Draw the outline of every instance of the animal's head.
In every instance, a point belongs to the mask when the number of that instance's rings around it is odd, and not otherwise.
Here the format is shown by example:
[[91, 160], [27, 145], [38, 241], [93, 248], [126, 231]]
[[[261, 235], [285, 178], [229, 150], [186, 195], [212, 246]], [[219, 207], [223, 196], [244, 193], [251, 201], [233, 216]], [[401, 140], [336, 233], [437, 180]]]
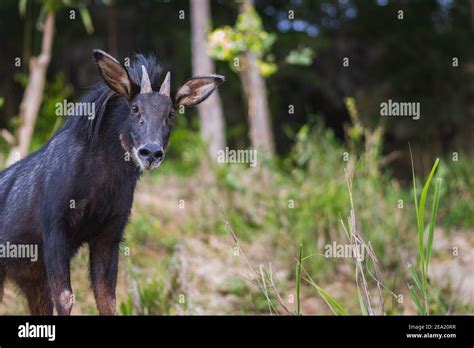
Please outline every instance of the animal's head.
[[126, 100], [128, 108], [127, 121], [121, 134], [122, 145], [130, 152], [138, 166], [143, 170], [147, 170], [157, 168], [164, 158], [166, 148], [172, 127], [175, 110], [180, 106], [191, 107], [196, 105], [207, 99], [218, 86], [224, 81], [224, 77], [220, 75], [209, 75], [194, 77], [183, 84], [175, 93], [171, 93], [170, 72], [167, 73], [158, 91], [153, 90], [148, 73], [144, 65], [142, 65], [140, 86], [131, 78], [127, 69], [114, 58], [101, 50], [94, 50], [94, 57], [99, 68], [102, 78], [109, 87]]

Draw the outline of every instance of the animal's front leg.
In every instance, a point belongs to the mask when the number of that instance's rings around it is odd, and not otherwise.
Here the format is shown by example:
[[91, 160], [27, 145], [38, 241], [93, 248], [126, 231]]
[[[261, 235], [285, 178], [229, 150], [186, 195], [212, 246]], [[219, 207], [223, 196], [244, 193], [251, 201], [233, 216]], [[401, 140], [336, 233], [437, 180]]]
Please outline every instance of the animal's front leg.
[[100, 236], [89, 243], [90, 253], [90, 274], [91, 282], [98, 310], [100, 315], [114, 315], [116, 312], [116, 306], [115, 293], [118, 268], [119, 248], [119, 244], [117, 241], [110, 239], [106, 234]]
[[58, 315], [70, 315], [74, 300], [70, 279], [70, 263], [71, 253], [68, 241], [60, 228], [53, 228], [47, 236], [46, 235], [44, 246], [44, 258], [49, 286]]

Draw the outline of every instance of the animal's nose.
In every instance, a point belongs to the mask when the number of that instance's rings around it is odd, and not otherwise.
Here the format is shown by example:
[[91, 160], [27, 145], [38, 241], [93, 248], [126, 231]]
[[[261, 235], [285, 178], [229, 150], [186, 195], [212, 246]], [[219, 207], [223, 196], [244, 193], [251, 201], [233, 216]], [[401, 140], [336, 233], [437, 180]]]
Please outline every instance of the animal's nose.
[[164, 154], [163, 149], [160, 145], [153, 143], [148, 143], [150, 144], [146, 144], [139, 148], [138, 153], [139, 156], [141, 160], [147, 161], [150, 163], [156, 162], [160, 162], [163, 158]]

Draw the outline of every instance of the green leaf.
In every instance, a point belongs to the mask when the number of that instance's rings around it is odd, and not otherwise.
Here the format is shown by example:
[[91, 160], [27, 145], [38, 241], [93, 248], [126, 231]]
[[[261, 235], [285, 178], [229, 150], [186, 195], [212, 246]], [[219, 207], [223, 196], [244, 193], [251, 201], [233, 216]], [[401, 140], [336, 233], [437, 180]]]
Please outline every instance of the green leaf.
[[26, 8], [28, 0], [20, 0], [19, 3], [19, 12], [21, 16], [24, 16], [26, 13]]
[[363, 298], [360, 289], [358, 279], [358, 271], [356, 268], [356, 279], [357, 291], [359, 302], [360, 307], [363, 315], [368, 315], [368, 312]]
[[424, 229], [424, 211], [427, 194], [432, 178], [437, 167], [439, 162], [439, 157], [435, 162], [430, 172], [428, 177], [422, 190], [420, 201], [420, 205], [418, 210], [419, 216], [419, 239], [421, 235], [421, 245], [422, 251], [420, 255], [422, 259], [422, 273], [423, 287], [426, 291], [427, 281], [425, 273], [425, 266]]
[[346, 311], [343, 308], [338, 302], [325, 291], [316, 284], [309, 278], [306, 278], [306, 281], [315, 288], [318, 293], [321, 297], [326, 303], [334, 315], [347, 315]]
[[424, 258], [423, 254], [424, 250], [423, 236], [423, 232], [421, 228], [419, 211], [417, 197], [416, 180], [414, 166], [413, 157], [410, 143], [409, 146], [410, 155], [412, 170], [413, 190], [414, 194], [415, 208], [417, 222], [418, 230], [418, 243], [420, 259], [421, 263], [423, 263]]
[[416, 286], [420, 293], [423, 293], [423, 289], [420, 281], [415, 269], [414, 269], [413, 265], [409, 264], [408, 267], [409, 272]]
[[430, 172], [426, 182], [422, 190], [420, 201], [419, 213], [421, 222], [421, 228], [423, 231], [424, 227], [424, 219], [423, 221], [424, 215], [424, 210], [427, 194], [432, 178], [437, 167], [439, 162], [439, 157], [435, 162]]
[[44, 0], [43, 3], [43, 7], [45, 10], [49, 12], [50, 11], [55, 12], [61, 7], [62, 3], [62, 1], [60, 0]]
[[303, 248], [303, 244], [300, 244], [299, 249], [299, 256], [297, 265], [296, 270], [296, 285], [297, 305], [297, 315], [301, 315], [300, 300], [300, 293], [301, 273], [302, 260]]
[[80, 17], [81, 15], [82, 22], [88, 34], [92, 34], [94, 32], [94, 28], [93, 26], [91, 17], [89, 12], [87, 8], [83, 6], [81, 6], [80, 8], [79, 6]]
[[440, 196], [441, 180], [439, 177], [436, 181], [434, 198], [431, 215], [431, 222], [430, 220], [428, 239], [426, 254], [426, 263], [425, 261], [426, 268], [425, 275], [428, 276], [428, 272], [430, 259], [431, 255], [432, 247], [434, 236], [434, 232], [436, 221], [437, 213], [439, 202]]
[[416, 294], [412, 286], [410, 285], [409, 284], [408, 288], [410, 295], [420, 315], [424, 314], [423, 307], [422, 307], [417, 295]]
[[312, 64], [314, 55], [312, 48], [306, 47], [305, 48], [297, 49], [291, 51], [285, 59], [285, 60], [288, 64], [304, 66], [308, 66]]

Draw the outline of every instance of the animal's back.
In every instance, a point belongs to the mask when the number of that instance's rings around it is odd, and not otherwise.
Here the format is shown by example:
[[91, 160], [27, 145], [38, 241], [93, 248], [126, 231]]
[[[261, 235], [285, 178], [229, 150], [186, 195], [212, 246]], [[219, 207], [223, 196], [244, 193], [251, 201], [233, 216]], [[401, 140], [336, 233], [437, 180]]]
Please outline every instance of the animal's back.
[[36, 234], [29, 234], [21, 233], [24, 229], [25, 225], [28, 225], [28, 230], [34, 230], [37, 223], [36, 209], [34, 203], [39, 197], [35, 197], [36, 185], [38, 180], [34, 177], [38, 174], [38, 160], [36, 155], [19, 162], [14, 165], [1, 174], [0, 179], [0, 239], [4, 242], [17, 243], [22, 241], [29, 242], [24, 239], [30, 239]]
[[45, 197], [46, 188], [52, 184], [59, 184], [61, 165], [58, 153], [58, 149], [66, 145], [66, 135], [61, 131], [49, 141], [44, 147], [0, 173], [0, 242], [21, 243], [40, 243], [40, 213], [42, 205], [46, 204]]

